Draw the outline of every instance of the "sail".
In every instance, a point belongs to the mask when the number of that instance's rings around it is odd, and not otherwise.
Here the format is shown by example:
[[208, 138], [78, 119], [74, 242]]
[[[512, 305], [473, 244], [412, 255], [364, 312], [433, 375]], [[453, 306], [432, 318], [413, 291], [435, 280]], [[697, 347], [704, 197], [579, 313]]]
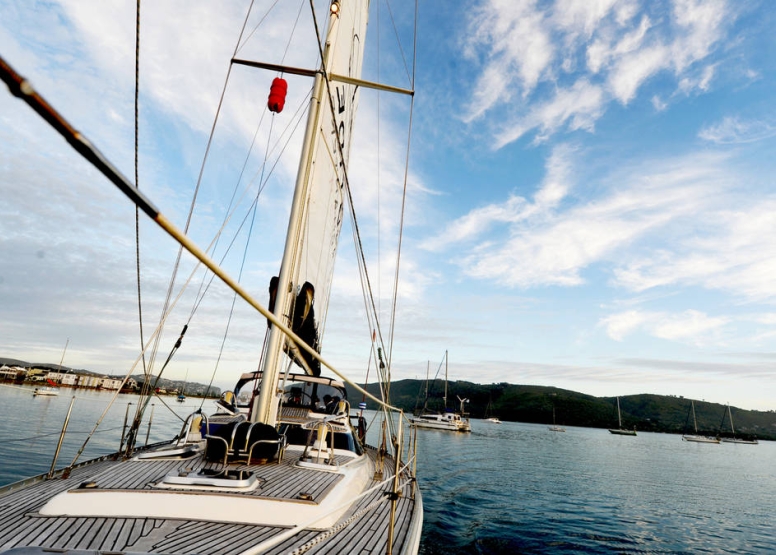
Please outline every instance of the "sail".
[[[326, 318], [339, 236], [344, 214], [346, 169], [349, 157], [351, 140], [358, 100], [358, 86], [336, 80], [336, 75], [357, 79], [361, 77], [362, 62], [368, 10], [364, 0], [340, 2], [339, 18], [335, 19], [329, 38], [327, 71], [334, 79], [323, 88], [318, 121], [315, 132], [311, 160], [304, 170], [306, 174], [304, 186], [307, 191], [296, 257], [292, 282], [295, 293], [292, 328], [311, 346], [320, 352], [322, 333]], [[307, 367], [315, 374], [320, 374], [320, 365], [311, 355], [301, 352]], [[331, 105], [325, 98], [331, 94]]]
[[[280, 275], [270, 283], [270, 308], [275, 315], [285, 320], [306, 343], [319, 352], [327, 313], [337, 247], [344, 214], [346, 172], [358, 98], [358, 87], [347, 79], [360, 79], [368, 14], [369, 0], [339, 0], [330, 15], [323, 65], [328, 81], [320, 74], [315, 79], [303, 149], [300, 161]], [[287, 339], [274, 327], [271, 332], [263, 367], [264, 383], [253, 418], [270, 424], [274, 419], [274, 386], [281, 363], [279, 354], [282, 349], [309, 374], [320, 375], [320, 365], [316, 359]]]

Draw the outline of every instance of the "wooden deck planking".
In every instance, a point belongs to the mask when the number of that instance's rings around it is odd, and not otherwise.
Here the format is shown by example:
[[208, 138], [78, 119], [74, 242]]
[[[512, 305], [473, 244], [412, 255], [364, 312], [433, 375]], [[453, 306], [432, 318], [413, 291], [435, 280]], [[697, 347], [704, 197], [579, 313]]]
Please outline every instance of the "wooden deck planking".
[[[88, 519], [84, 518], [69, 518], [66, 526], [62, 528], [62, 532], [56, 538], [52, 537], [47, 539], [46, 541], [38, 542], [36, 538], [29, 538], [33, 541], [25, 541], [23, 545], [41, 545], [47, 547], [66, 548], [70, 548], [69, 542], [73, 539], [84, 526], [88, 526]], [[50, 519], [32, 519], [42, 524]]]
[[[99, 535], [106, 523], [106, 519], [95, 519], [87, 524], [90, 524], [83, 534], [78, 538], [74, 538], [74, 548], [76, 549], [85, 550], [89, 548], [94, 541], [99, 542]], [[97, 544], [96, 550], [100, 548], [101, 542]]]
[[105, 534], [101, 541], [101, 549], [105, 551], [116, 551], [115, 546], [116, 542], [120, 536], [123, 526], [123, 520], [125, 519], [111, 518], [109, 526], [106, 526]]
[[[0, 550], [15, 546], [36, 545], [47, 548], [111, 551], [132, 551], [145, 550], [180, 555], [199, 553], [203, 555], [228, 555], [256, 545], [282, 532], [285, 528], [248, 525], [153, 519], [45, 517], [25, 515], [36, 511], [55, 494], [78, 487], [84, 481], [95, 481], [100, 489], [123, 490], [146, 490], [174, 470], [204, 465], [201, 458], [175, 460], [103, 461], [75, 469], [68, 480], [58, 479], [40, 482], [0, 495]], [[300, 491], [310, 493], [319, 502], [342, 477], [337, 474], [297, 468], [294, 479], [283, 475], [297, 460], [297, 456], [287, 457], [281, 464], [239, 465], [241, 469], [249, 470], [267, 481], [253, 492], [234, 492], [229, 495], [245, 495], [268, 498], [296, 499]], [[309, 554], [365, 552], [384, 552], [387, 538], [387, 523], [384, 517], [390, 512], [390, 501], [384, 503], [363, 515], [343, 530], [311, 548]], [[398, 545], [405, 540], [411, 523], [414, 500], [403, 497], [398, 501], [395, 533]], [[319, 536], [321, 531], [304, 531], [269, 552], [279, 554]], [[390, 483], [355, 503], [345, 518], [371, 504], [392, 487]], [[386, 480], [392, 475], [393, 468], [387, 464], [383, 471]], [[402, 495], [409, 495], [412, 484], [403, 487]], [[165, 491], [191, 491], [177, 488]], [[374, 453], [367, 451], [373, 460]]]
[[216, 544], [226, 542], [244, 530], [247, 526], [241, 525], [232, 525], [220, 523], [197, 523], [207, 525], [188, 530], [185, 524], [178, 528], [179, 533], [167, 538], [156, 545], [157, 549], [162, 552], [180, 552], [201, 553], [208, 552], [209, 548]]

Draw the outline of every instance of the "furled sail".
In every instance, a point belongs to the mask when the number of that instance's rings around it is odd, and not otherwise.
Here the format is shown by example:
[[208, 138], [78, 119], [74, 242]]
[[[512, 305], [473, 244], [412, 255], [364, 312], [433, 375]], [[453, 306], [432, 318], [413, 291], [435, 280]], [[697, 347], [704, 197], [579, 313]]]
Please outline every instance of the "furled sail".
[[[270, 285], [270, 304], [275, 315], [285, 319], [306, 343], [320, 353], [321, 336], [326, 319], [337, 248], [344, 212], [346, 171], [358, 98], [358, 87], [346, 78], [360, 80], [369, 0], [335, 0], [332, 5], [322, 71], [328, 79], [320, 74], [316, 77], [300, 163], [283, 259], [276, 287]], [[288, 340], [273, 327], [263, 365], [264, 380], [274, 382], [280, 365], [280, 350], [284, 351], [307, 372], [314, 375], [320, 374], [320, 365], [316, 359]], [[266, 422], [274, 419], [269, 393], [262, 388], [260, 406], [253, 417]]]

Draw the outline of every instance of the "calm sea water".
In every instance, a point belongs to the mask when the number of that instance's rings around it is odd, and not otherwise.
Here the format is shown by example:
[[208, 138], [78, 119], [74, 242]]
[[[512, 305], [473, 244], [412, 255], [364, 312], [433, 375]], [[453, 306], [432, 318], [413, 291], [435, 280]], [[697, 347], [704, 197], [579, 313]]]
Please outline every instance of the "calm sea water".
[[776, 553], [776, 444], [770, 442], [752, 445], [687, 443], [676, 435], [641, 433], [636, 437], [615, 436], [604, 430], [567, 427], [565, 433], [550, 432], [546, 426], [514, 423], [493, 424], [474, 420], [472, 435], [423, 431], [419, 461], [420, 482], [425, 508], [423, 554], [504, 553], [558, 554], [564, 553]]
[[[551, 433], [546, 426], [512, 423], [493, 424], [474, 420], [471, 435], [420, 430], [418, 470], [425, 511], [422, 554], [519, 553], [545, 554], [566, 553], [775, 553], [776, 545], [776, 444], [767, 441], [755, 446], [730, 444], [710, 445], [681, 442], [680, 436], [641, 433], [636, 437], [613, 436], [604, 430], [568, 428], [566, 433]], [[77, 396], [58, 468], [69, 463], [111, 396], [104, 392], [63, 390], [61, 396], [32, 398], [31, 388], [0, 388], [0, 485], [47, 471], [72, 394]], [[112, 452], [118, 447], [127, 402], [136, 405], [137, 396], [121, 396], [85, 452], [83, 459]], [[200, 400], [189, 399], [183, 405], [170, 398], [169, 409], [156, 400], [149, 442], [166, 439], [179, 430], [181, 419], [199, 406]], [[212, 400], [204, 406], [210, 412]]]

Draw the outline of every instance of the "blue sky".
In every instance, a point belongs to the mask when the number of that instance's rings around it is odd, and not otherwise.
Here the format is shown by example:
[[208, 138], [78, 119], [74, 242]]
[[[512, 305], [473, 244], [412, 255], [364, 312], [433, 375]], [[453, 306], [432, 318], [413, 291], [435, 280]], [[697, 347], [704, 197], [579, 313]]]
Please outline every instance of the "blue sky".
[[[774, 18], [770, 2], [590, 0], [551, 2], [433, 0], [420, 3], [415, 106], [393, 369], [395, 378], [424, 377], [427, 359], [436, 364], [449, 348], [452, 379], [551, 385], [596, 395], [671, 394], [771, 411], [776, 393], [776, 279], [776, 188], [774, 184]], [[0, 352], [27, 360], [56, 362], [68, 337], [67, 365], [117, 373], [127, 371], [138, 351], [134, 269], [134, 210], [19, 101], [4, 93], [0, 98], [0, 247], [4, 264], [0, 274]], [[157, 2], [144, 6], [141, 59], [140, 185], [169, 217], [183, 227], [226, 71], [248, 3]], [[0, 53], [131, 177], [133, 168], [134, 2], [0, 2]], [[227, 208], [259, 119], [262, 123], [244, 176], [259, 175], [266, 144], [277, 164], [261, 195], [242, 281], [264, 302], [268, 278], [276, 272], [302, 125], [292, 134], [310, 82], [289, 78], [289, 103], [273, 124], [261, 112], [271, 75], [236, 69], [231, 77], [192, 224], [192, 235], [202, 246], [210, 243]], [[351, 168], [356, 209], [384, 319], [390, 310], [408, 109], [406, 98], [363, 93]], [[357, 379], [362, 379], [370, 347], [349, 228], [343, 230], [323, 354]], [[390, 2], [395, 34], [384, 2], [372, 1], [365, 77], [408, 87], [395, 36], [411, 60], [410, 4]], [[230, 293], [214, 284], [170, 373], [206, 382], [213, 371], [231, 301]], [[246, 43], [240, 56], [307, 67], [316, 65], [306, 8], [284, 60], [281, 53], [300, 4], [285, 1]], [[256, 364], [264, 330], [263, 320], [240, 306], [233, 319], [215, 382], [224, 387]], [[157, 319], [176, 247], [144, 221], [143, 275], [147, 317]], [[191, 308], [197, 277], [173, 317], [165, 352]], [[246, 233], [241, 232], [224, 264], [237, 276]], [[227, 228], [234, 232], [259, 184], [256, 178]], [[270, 3], [257, 2], [250, 29]], [[182, 276], [191, 272], [192, 262], [184, 256]]]

